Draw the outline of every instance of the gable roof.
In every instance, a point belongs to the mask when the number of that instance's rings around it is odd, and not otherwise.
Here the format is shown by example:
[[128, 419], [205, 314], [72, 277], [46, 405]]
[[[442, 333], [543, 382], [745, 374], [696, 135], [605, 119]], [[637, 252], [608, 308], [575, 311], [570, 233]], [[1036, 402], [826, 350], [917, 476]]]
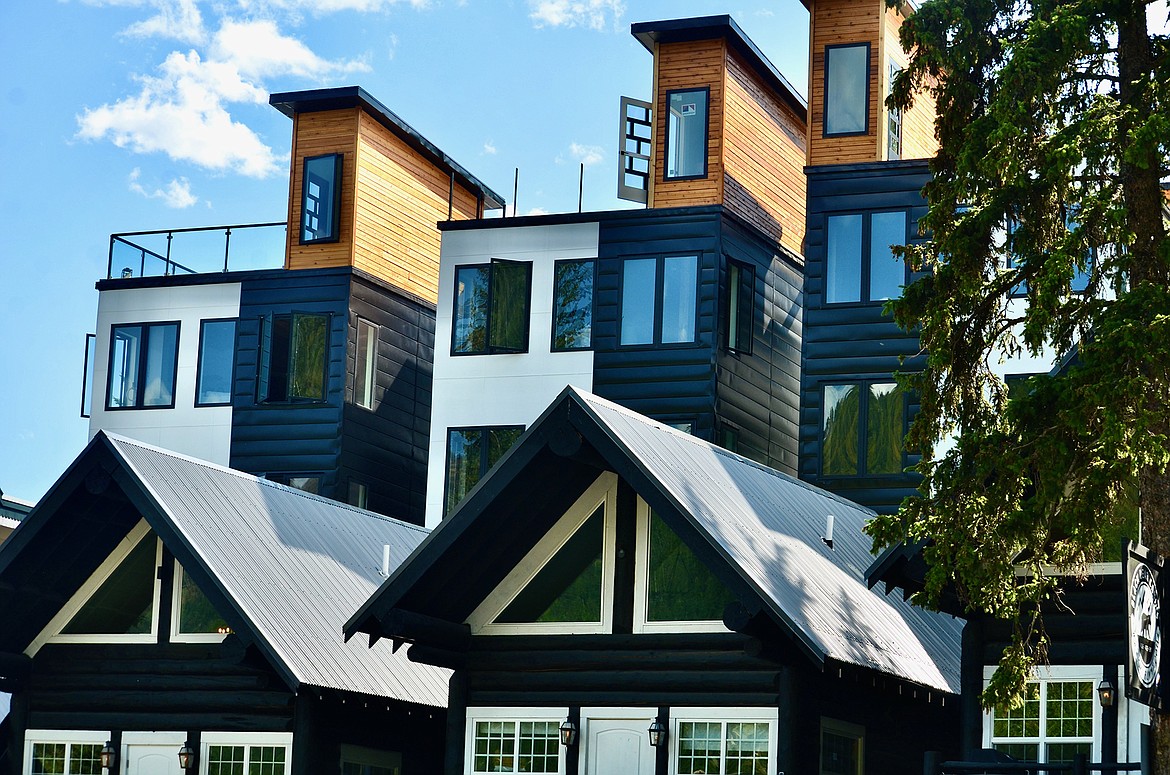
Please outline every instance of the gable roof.
[[56, 491], [92, 488], [93, 466], [85, 464], [112, 455], [113, 461], [101, 464], [196, 582], [219, 608], [227, 604], [229, 622], [242, 621], [260, 650], [293, 689], [302, 684], [391, 698], [434, 707], [446, 706], [449, 671], [408, 661], [404, 653], [394, 654], [386, 643], [374, 648], [342, 641], [341, 626], [346, 615], [368, 598], [381, 580], [383, 545], [390, 545], [392, 565], [407, 556], [425, 537], [427, 530], [243, 473], [101, 431], [41, 503], [50, 508], [34, 510], [0, 552], [0, 580], [25, 548], [54, 520], [62, 494]]
[[[424, 580], [428, 569], [469, 534], [487, 499], [500, 490], [500, 478], [523, 477], [523, 466], [544, 446], [562, 436], [553, 427], [566, 421], [603, 458], [603, 465], [617, 471], [656, 511], [679, 513], [757, 596], [772, 618], [790, 633], [816, 662], [831, 660], [877, 670], [913, 683], [953, 693], [959, 692], [960, 637], [962, 624], [951, 617], [917, 608], [897, 597], [887, 597], [866, 587], [865, 572], [873, 560], [862, 528], [874, 512], [570, 386], [540, 418], [492, 473], [482, 481], [459, 508], [346, 624], [347, 635], [359, 630], [392, 637], [397, 633], [380, 631], [380, 622]], [[822, 542], [828, 514], [835, 516], [833, 548]]]

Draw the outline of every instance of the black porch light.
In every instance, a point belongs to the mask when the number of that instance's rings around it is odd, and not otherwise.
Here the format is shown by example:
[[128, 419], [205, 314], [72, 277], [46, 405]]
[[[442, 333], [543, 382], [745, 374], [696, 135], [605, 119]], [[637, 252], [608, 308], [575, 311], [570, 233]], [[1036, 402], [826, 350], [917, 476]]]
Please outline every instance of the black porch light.
[[570, 747], [576, 744], [578, 733], [577, 727], [572, 720], [567, 718], [559, 725], [560, 740], [561, 746]]
[[196, 753], [189, 741], [184, 743], [178, 752], [178, 758], [181, 769], [185, 771], [192, 769], [195, 765], [196, 761]]
[[100, 751], [100, 766], [108, 770], [112, 769], [115, 765], [117, 760], [117, 754], [116, 750], [113, 746], [112, 741], [107, 741]]
[[651, 747], [657, 747], [665, 743], [667, 733], [665, 724], [659, 719], [655, 718], [650, 725], [648, 729], [649, 740]]
[[1102, 679], [1097, 688], [1101, 706], [1104, 708], [1110, 708], [1114, 705], [1115, 699], [1115, 686], [1107, 679]]

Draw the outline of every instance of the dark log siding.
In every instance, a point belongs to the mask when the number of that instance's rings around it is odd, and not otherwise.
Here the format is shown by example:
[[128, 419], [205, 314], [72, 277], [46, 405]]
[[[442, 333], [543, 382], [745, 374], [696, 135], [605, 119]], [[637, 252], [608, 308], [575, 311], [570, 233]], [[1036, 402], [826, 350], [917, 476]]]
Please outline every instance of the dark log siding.
[[[237, 343], [230, 466], [254, 474], [295, 473], [321, 476], [320, 495], [345, 498], [336, 474], [341, 446], [340, 432], [345, 381], [345, 346], [348, 324], [347, 307], [351, 270], [347, 268], [275, 272], [242, 282]], [[294, 313], [329, 313], [331, 317], [327, 358], [326, 400], [322, 403], [260, 404], [256, 403], [260, 320], [264, 315]]]
[[[367, 484], [368, 509], [420, 524], [424, 521], [426, 473], [431, 406], [435, 316], [434, 305], [404, 294], [356, 271], [351, 280], [346, 354], [346, 381], [337, 498], [345, 500], [351, 479]], [[369, 410], [354, 403], [356, 371], [357, 321], [359, 317], [378, 325], [374, 408]]]
[[[803, 332], [803, 365], [800, 431], [800, 478], [883, 513], [894, 512], [903, 499], [915, 491], [917, 476], [909, 474], [886, 476], [820, 477], [823, 384], [859, 380], [889, 381], [894, 371], [909, 371], [922, 367], [917, 336], [899, 329], [890, 316], [883, 314], [881, 302], [827, 305], [824, 300], [825, 276], [825, 219], [832, 214], [908, 208], [910, 235], [916, 234], [916, 221], [926, 213], [926, 203], [920, 191], [930, 177], [926, 162], [890, 162], [806, 168], [809, 190], [806, 240], [805, 313]], [[907, 419], [917, 406], [907, 398]], [[907, 454], [906, 465], [915, 464], [917, 457]], [[902, 355], [909, 359], [903, 364], [898, 361]]]

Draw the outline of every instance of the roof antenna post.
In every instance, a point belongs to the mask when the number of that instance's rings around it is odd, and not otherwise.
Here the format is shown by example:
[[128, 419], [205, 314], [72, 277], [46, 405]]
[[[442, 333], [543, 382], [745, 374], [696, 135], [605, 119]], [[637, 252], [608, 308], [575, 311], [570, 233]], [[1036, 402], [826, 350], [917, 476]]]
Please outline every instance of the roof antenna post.
[[390, 574], [391, 548], [389, 544], [385, 544], [383, 547], [382, 565], [381, 574], [383, 578], [388, 578]]
[[833, 514], [828, 514], [826, 518], [826, 523], [825, 532], [821, 539], [827, 546], [832, 551], [834, 544], [833, 540], [834, 522], [835, 519]]

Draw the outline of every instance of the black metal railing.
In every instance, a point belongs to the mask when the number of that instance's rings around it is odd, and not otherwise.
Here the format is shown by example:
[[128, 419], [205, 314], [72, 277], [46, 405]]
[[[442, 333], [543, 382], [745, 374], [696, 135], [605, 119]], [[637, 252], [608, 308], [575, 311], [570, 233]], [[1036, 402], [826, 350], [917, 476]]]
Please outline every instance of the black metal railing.
[[[283, 265], [286, 222], [277, 222], [130, 232], [111, 234], [106, 279], [228, 271], [232, 260], [232, 236], [236, 232], [236, 260], [232, 270], [274, 268]], [[239, 245], [241, 238], [245, 243], [242, 251]], [[173, 245], [176, 241], [184, 244], [180, 246]]]
[[924, 763], [924, 775], [1013, 775], [1017, 773], [1026, 773], [1030, 775], [1090, 775], [1094, 773], [1110, 774], [1143, 771], [1143, 764], [1134, 762], [1120, 763], [1089, 762], [1085, 754], [1077, 754], [1071, 763], [1053, 764], [1012, 760], [980, 761], [939, 761], [938, 755], [928, 751]]

